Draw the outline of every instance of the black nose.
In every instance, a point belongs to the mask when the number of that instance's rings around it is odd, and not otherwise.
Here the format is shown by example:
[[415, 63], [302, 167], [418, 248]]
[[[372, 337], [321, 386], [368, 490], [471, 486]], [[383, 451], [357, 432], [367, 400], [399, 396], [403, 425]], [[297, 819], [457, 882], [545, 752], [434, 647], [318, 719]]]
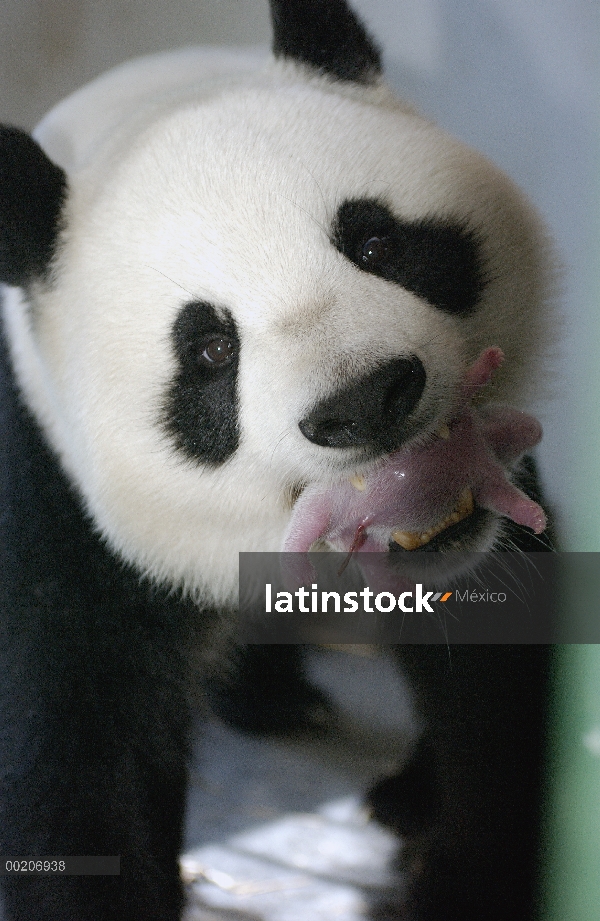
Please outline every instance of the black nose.
[[386, 452], [394, 450], [402, 441], [407, 418], [416, 406], [422, 394], [426, 379], [425, 369], [417, 356], [390, 361], [346, 388], [320, 402], [298, 425], [302, 433], [309, 441], [321, 446], [340, 448], [369, 445]]

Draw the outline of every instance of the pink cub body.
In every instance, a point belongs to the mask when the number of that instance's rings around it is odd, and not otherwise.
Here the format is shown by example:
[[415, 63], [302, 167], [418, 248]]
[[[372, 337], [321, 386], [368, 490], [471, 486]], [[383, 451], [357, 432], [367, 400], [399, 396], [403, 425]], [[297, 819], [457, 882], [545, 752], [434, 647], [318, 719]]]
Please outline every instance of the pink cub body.
[[316, 540], [327, 540], [338, 550], [387, 551], [392, 530], [423, 532], [433, 527], [453, 511], [466, 489], [470, 489], [476, 504], [541, 533], [547, 524], [542, 508], [511, 483], [503, 465], [510, 465], [539, 442], [542, 434], [540, 423], [530, 414], [503, 406], [472, 407], [472, 398], [490, 379], [504, 359], [500, 348], [491, 347], [484, 350], [463, 376], [460, 408], [449, 423], [447, 438], [436, 434], [427, 445], [400, 450], [391, 455], [359, 481], [360, 490], [347, 479], [334, 487], [308, 486], [297, 501], [283, 550], [287, 552], [307, 552]]

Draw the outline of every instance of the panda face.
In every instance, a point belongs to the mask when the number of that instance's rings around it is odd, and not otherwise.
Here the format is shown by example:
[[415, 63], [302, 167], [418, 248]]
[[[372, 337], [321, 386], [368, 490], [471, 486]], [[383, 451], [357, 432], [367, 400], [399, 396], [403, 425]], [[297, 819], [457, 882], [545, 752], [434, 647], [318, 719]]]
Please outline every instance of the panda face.
[[[235, 601], [238, 551], [280, 549], [295, 496], [309, 483], [329, 484], [370, 469], [383, 454], [427, 438], [451, 417], [463, 369], [489, 344], [501, 347], [507, 360], [489, 389], [494, 400], [521, 400], [537, 346], [543, 347], [544, 241], [537, 219], [509, 181], [486, 160], [377, 90], [350, 90], [277, 63], [249, 82], [168, 112], [116, 138], [70, 176], [62, 232], [51, 276], [30, 285], [27, 296], [13, 288], [5, 306], [14, 361], [24, 392], [103, 535], [120, 555], [157, 580], [184, 586], [202, 600], [223, 605]], [[331, 406], [353, 405], [365, 401], [364, 425], [331, 424]], [[386, 391], [386, 419], [370, 419], [367, 395]], [[497, 526], [493, 521], [478, 535], [478, 548], [489, 546]]]

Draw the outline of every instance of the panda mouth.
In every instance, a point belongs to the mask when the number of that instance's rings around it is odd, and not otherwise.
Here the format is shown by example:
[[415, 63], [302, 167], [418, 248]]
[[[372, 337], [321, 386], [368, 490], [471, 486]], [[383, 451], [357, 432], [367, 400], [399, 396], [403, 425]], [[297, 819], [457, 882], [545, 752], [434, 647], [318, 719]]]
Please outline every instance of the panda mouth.
[[472, 405], [473, 397], [490, 379], [503, 360], [501, 349], [491, 347], [485, 350], [464, 373], [455, 415], [423, 444], [403, 448], [387, 456], [369, 472], [355, 475], [334, 486], [308, 485], [295, 503], [283, 550], [307, 552], [316, 541], [325, 541], [334, 549], [347, 553], [362, 552], [384, 552], [396, 548], [404, 550], [437, 549], [482, 529], [490, 513], [505, 517], [540, 534], [546, 527], [546, 519], [541, 507], [517, 488], [510, 479], [510, 468], [542, 438], [541, 426], [533, 416], [510, 407], [490, 404], [480, 408]]
[[473, 515], [475, 505], [472, 491], [469, 487], [465, 487], [451, 513], [446, 516], [436, 524], [423, 531], [411, 531], [396, 529], [391, 532], [391, 540], [401, 548], [409, 551], [419, 549], [428, 544], [437, 536]]

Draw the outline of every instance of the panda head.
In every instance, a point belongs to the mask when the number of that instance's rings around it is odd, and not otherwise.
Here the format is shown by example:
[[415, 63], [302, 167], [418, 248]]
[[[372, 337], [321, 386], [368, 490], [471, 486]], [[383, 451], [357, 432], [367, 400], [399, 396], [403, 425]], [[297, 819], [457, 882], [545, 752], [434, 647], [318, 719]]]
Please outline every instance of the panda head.
[[[417, 443], [449, 419], [464, 369], [487, 345], [501, 346], [507, 358], [488, 393], [496, 401], [520, 400], [543, 343], [546, 272], [544, 235], [536, 216], [508, 179], [487, 161], [396, 100], [381, 79], [378, 51], [344, 1], [294, 3], [273, 1], [274, 56], [259, 67], [230, 67], [208, 54], [173, 58], [173, 79], [162, 58], [135, 62], [85, 88], [50, 114], [32, 139], [12, 128], [0, 136], [0, 279], [7, 284], [3, 316], [20, 388], [98, 529], [116, 553], [158, 581], [187, 588], [205, 602], [228, 603], [235, 597], [238, 551], [280, 549], [297, 496], [307, 484], [332, 484], [369, 468], [401, 445]], [[498, 523], [490, 519], [474, 538], [476, 547], [489, 547]], [[372, 405], [392, 396], [393, 414], [379, 418]], [[94, 130], [83, 130], [93, 108]]]

